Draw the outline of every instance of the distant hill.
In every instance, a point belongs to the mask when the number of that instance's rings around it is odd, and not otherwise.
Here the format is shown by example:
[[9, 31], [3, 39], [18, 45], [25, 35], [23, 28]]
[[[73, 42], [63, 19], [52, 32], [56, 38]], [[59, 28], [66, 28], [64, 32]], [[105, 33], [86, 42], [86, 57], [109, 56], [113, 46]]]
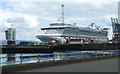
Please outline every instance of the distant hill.
[[5, 44], [7, 44], [7, 41], [5, 40], [0, 40], [0, 45]]
[[[24, 42], [22, 41], [26, 42], [30, 41], [28, 42], [34, 42], [41, 43], [39, 41], [27, 40], [16, 40], [16, 44], [20, 44], [20, 42]], [[0, 40], [0, 45], [2, 45], [3, 43], [3, 45], [7, 44], [7, 41], [5, 40]]]

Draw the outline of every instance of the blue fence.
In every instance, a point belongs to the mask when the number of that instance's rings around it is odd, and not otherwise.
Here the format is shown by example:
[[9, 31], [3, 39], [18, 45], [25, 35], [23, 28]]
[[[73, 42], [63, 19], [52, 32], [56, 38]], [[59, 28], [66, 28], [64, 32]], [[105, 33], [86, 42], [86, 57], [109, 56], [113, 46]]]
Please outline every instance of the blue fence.
[[[96, 57], [104, 56], [117, 55], [120, 53], [119, 50], [115, 49], [117, 50], [111, 50], [111, 49], [107, 51], [102, 50], [104, 51], [96, 51], [98, 50], [94, 51], [79, 51], [73, 52], [67, 51], [64, 53], [60, 53], [54, 52], [50, 54], [43, 54], [39, 53], [35, 55], [26, 55], [20, 54], [20, 56], [16, 56], [4, 57], [0, 56], [0, 60], [4, 58], [8, 59], [9, 58], [10, 59], [15, 58], [19, 58], [19, 60], [17, 61], [13, 60], [15, 61], [10, 61], [2, 62], [1, 60], [0, 65], [1, 66], [10, 65], [17, 64], [21, 64], [30, 63], [37, 62], [41, 63], [39, 62], [51, 61], [62, 60], [77, 59], [85, 58]], [[36, 57], [33, 59], [24, 59], [27, 57]]]

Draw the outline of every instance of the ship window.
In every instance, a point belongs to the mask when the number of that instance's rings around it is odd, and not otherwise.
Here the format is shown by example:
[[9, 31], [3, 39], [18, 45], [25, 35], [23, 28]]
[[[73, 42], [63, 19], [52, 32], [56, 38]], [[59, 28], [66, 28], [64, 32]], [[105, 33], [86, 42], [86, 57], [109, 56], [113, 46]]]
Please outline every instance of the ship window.
[[81, 41], [81, 39], [70, 39], [70, 41]]
[[53, 23], [49, 25], [53, 26], [62, 25], [65, 25], [65, 23]]
[[49, 24], [52, 25], [60, 25], [57, 23], [53, 23], [55, 24]]
[[56, 30], [48, 30], [47, 29], [46, 34], [62, 34], [63, 33], [62, 29], [58, 29]]

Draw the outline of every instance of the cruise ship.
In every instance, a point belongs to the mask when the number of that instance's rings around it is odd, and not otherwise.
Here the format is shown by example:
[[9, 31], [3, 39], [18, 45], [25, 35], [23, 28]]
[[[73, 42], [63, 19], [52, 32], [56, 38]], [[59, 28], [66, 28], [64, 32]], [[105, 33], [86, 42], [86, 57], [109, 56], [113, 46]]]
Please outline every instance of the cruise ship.
[[64, 14], [63, 10], [64, 12], [63, 8], [64, 10], [64, 5], [62, 5], [62, 19], [60, 21], [51, 23], [49, 27], [43, 28], [40, 29], [44, 31], [44, 34], [40, 34], [35, 36], [43, 42], [43, 43], [46, 42], [52, 42], [64, 44], [65, 43], [75, 44], [90, 43], [106, 43], [108, 40], [107, 33], [108, 35], [108, 28], [100, 28], [100, 26], [98, 26], [94, 23], [92, 23], [87, 27], [82, 27], [78, 26], [74, 23], [75, 24], [70, 24], [64, 23]]

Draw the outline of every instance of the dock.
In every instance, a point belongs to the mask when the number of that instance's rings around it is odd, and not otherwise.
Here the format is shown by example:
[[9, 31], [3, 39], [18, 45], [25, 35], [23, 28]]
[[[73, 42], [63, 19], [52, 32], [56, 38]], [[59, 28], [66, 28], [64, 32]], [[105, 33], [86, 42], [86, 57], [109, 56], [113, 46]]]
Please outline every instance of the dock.
[[[1, 59], [4, 58], [8, 58], [6, 59], [20, 57], [20, 60], [16, 61], [17, 60], [9, 61], [10, 62], [14, 62], [18, 63], [18, 64], [2, 66], [2, 69], [3, 73], [10, 72], [45, 72], [43, 71], [50, 72], [85, 72], [90, 72], [88, 71], [94, 72], [94, 69], [96, 73], [98, 71], [103, 72], [108, 72], [106, 71], [113, 72], [117, 72], [118, 70], [118, 61], [114, 61], [117, 60], [120, 54], [119, 55], [120, 48], [119, 44], [75, 44], [77, 45], [73, 44], [71, 45], [23, 45], [3, 45], [2, 48], [2, 54], [12, 54], [19, 53], [22, 55], [18, 56], [9, 56], [9, 58], [7, 57], [1, 57]], [[36, 59], [26, 60], [25, 61], [24, 57], [28, 57], [23, 55], [25, 53], [39, 53], [35, 55], [30, 55], [37, 57]], [[44, 56], [40, 53], [51, 53], [49, 54], [45, 54], [51, 56], [49, 57], [42, 57]], [[64, 55], [63, 59], [58, 59], [62, 57], [57, 55]], [[29, 62], [33, 60], [37, 62], [27, 63], [24, 62]], [[64, 53], [53, 53], [55, 52], [66, 52]], [[8, 63], [7, 62], [3, 62], [1, 64], [3, 65], [4, 63]], [[47, 61], [43, 62], [44, 59], [49, 61]], [[91, 53], [92, 50], [95, 53]], [[93, 66], [96, 68], [91, 68]], [[75, 52], [71, 52], [72, 51], [76, 51]], [[73, 69], [71, 68], [76, 67]], [[81, 52], [84, 51], [86, 52]], [[90, 67], [85, 67], [88, 66]], [[69, 52], [67, 51], [71, 51]], [[107, 68], [104, 68], [105, 67]]]
[[120, 48], [120, 43], [105, 43], [103, 44], [67, 44], [59, 45], [61, 44], [57, 45], [2, 45], [2, 52], [3, 54], [8, 53], [12, 54], [13, 53], [40, 53], [38, 52], [43, 53], [51, 53], [56, 52], [71, 51], [81, 51], [88, 50], [92, 51], [99, 50], [111, 50], [109, 49], [113, 50], [117, 50], [115, 49], [119, 50]]

